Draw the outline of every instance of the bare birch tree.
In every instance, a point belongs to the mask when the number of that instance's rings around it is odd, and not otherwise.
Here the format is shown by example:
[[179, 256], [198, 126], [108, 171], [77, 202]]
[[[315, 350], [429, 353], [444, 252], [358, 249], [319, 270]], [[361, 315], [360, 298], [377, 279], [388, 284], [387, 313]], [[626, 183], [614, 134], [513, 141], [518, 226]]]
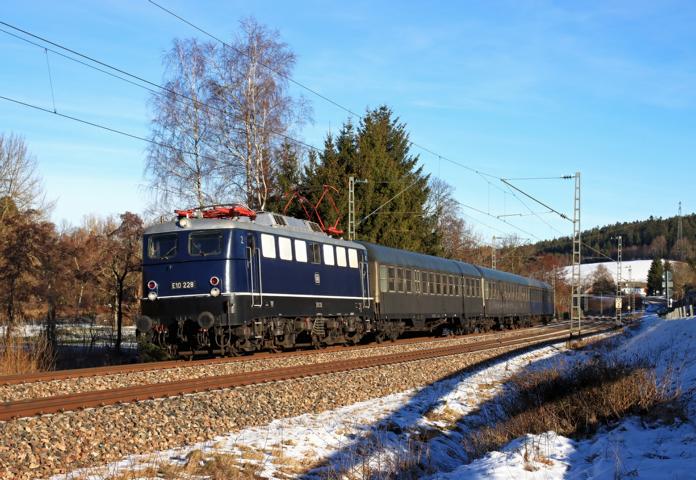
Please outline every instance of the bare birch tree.
[[149, 179], [149, 185], [155, 194], [159, 208], [194, 206], [201, 206], [222, 201], [226, 194], [226, 183], [223, 178], [220, 163], [216, 159], [216, 148], [213, 143], [209, 90], [209, 77], [208, 68], [214, 49], [211, 44], [199, 42], [195, 39], [183, 40], [175, 39], [172, 48], [164, 57], [170, 79], [165, 84], [166, 92], [154, 94], [151, 100], [154, 113], [150, 138], [154, 143], [150, 146], [146, 163], [146, 175]]
[[310, 109], [301, 97], [297, 100], [289, 95], [288, 82], [296, 60], [294, 53], [280, 40], [279, 33], [260, 24], [255, 19], [245, 19], [240, 22], [241, 33], [230, 46], [220, 46], [214, 58], [214, 77], [211, 85], [214, 104], [223, 114], [216, 116], [218, 141], [230, 181], [236, 185], [241, 196], [251, 208], [264, 210], [271, 192], [276, 160], [274, 153], [293, 127], [299, 126], [310, 118]]
[[288, 82], [295, 63], [295, 56], [279, 38], [278, 32], [271, 30], [252, 19], [240, 21], [240, 33], [236, 39], [225, 45], [202, 43], [195, 40], [175, 40], [173, 48], [165, 57], [169, 79], [166, 84], [167, 92], [154, 95], [152, 102], [154, 113], [151, 138], [156, 144], [150, 148], [145, 171], [161, 205], [171, 206], [173, 201], [197, 205], [228, 202], [234, 200], [246, 202], [253, 209], [264, 209], [273, 186], [277, 148], [286, 135], [309, 118], [309, 110], [302, 98], [296, 100], [289, 95]]
[[37, 172], [37, 163], [34, 157], [29, 154], [26, 144], [23, 138], [17, 135], [0, 133], [0, 222], [15, 212], [22, 212], [32, 209], [42, 208], [45, 204], [42, 182]]

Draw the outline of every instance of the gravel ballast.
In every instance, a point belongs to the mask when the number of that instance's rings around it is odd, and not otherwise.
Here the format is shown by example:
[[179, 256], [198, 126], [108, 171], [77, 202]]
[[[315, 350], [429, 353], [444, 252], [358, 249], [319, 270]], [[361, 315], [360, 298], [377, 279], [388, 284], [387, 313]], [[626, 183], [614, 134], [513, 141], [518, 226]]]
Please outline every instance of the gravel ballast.
[[[0, 386], [0, 402], [6, 402], [65, 395], [83, 392], [102, 390], [220, 375], [234, 374], [283, 367], [298, 366], [317, 363], [423, 350], [441, 347], [467, 344], [494, 339], [502, 339], [521, 334], [519, 330], [480, 335], [456, 337], [426, 342], [376, 345], [370, 348], [348, 349], [343, 351], [323, 352], [318, 351], [303, 355], [280, 355], [276, 358], [255, 359], [251, 357], [230, 362], [187, 366], [183, 367], [76, 378]], [[544, 328], [533, 328], [524, 332], [544, 331]]]
[[208, 440], [221, 434], [246, 427], [268, 424], [272, 419], [294, 416], [309, 412], [318, 412], [426, 385], [473, 365], [503, 354], [516, 347], [503, 347], [477, 353], [471, 353], [299, 379], [120, 405], [23, 419], [0, 423], [0, 478], [17, 479], [41, 478], [87, 466], [102, 464], [133, 454], [140, 454]]

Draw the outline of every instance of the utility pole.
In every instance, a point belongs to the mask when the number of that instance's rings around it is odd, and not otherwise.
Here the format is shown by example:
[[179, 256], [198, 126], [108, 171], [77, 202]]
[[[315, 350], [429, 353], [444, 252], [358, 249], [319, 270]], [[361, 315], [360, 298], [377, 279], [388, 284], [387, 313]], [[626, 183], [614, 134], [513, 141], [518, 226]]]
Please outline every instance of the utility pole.
[[615, 320], [617, 325], [621, 323], [622, 303], [622, 292], [621, 288], [622, 276], [622, 236], [618, 234], [617, 239], [618, 244], [617, 255], [617, 282], [616, 286], [617, 290], [615, 302]]
[[496, 238], [495, 234], [492, 238], [492, 250], [491, 267], [493, 270], [497, 269], [496, 244]]
[[581, 332], [582, 313], [581, 296], [581, 217], [581, 193], [580, 172], [576, 172], [574, 178], [575, 178], [574, 201], [573, 228], [573, 244], [571, 279], [571, 312], [570, 335], [573, 336], [573, 326], [576, 325], [578, 336]]
[[348, 240], [355, 240], [356, 236], [355, 209], [355, 201], [354, 192], [356, 184], [366, 184], [368, 181], [364, 179], [358, 179], [356, 180], [354, 176], [349, 176], [348, 203], [348, 217], [349, 215], [348, 224]]

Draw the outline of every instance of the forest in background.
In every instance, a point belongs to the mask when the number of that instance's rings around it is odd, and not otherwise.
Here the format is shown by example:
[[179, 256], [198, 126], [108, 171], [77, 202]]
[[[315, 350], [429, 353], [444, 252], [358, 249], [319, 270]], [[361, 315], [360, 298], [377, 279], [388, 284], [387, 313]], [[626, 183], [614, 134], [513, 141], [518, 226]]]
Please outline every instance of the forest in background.
[[[682, 239], [678, 239], [679, 216], [670, 217], [665, 219], [651, 216], [647, 219], [628, 222], [618, 222], [614, 224], [590, 229], [582, 232], [582, 239], [583, 243], [613, 258], [617, 256], [617, 244], [616, 237], [621, 234], [623, 243], [622, 254], [623, 260], [631, 260], [661, 258], [684, 261], [693, 261], [695, 255], [694, 244], [696, 237], [696, 214], [682, 215]], [[549, 254], [570, 256], [572, 252], [572, 245], [570, 236], [538, 242], [533, 246], [538, 254]], [[595, 256], [591, 251], [582, 257], [588, 263], [606, 261], [606, 258]]]

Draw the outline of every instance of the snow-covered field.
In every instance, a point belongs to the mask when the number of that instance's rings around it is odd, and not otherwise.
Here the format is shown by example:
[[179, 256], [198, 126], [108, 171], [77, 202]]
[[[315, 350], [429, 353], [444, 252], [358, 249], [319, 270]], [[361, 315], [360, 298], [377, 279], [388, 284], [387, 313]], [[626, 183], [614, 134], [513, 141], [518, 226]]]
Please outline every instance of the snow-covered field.
[[[635, 282], [640, 282], [647, 283], [648, 272], [651, 266], [652, 260], [633, 260], [622, 262], [622, 277], [623, 281], [631, 280]], [[599, 262], [597, 263], [582, 264], [581, 269], [581, 280], [583, 281], [592, 277], [598, 266], [602, 265], [606, 268], [616, 282], [617, 268], [617, 262]], [[564, 275], [569, 279], [571, 274], [571, 266], [563, 268]]]
[[550, 432], [516, 439], [502, 449], [470, 462], [462, 446], [468, 426], [482, 423], [486, 409], [495, 409], [497, 400], [505, 391], [505, 380], [526, 368], [542, 368], [556, 362], [577, 362], [596, 352], [565, 350], [561, 344], [544, 348], [466, 372], [425, 387], [325, 412], [274, 421], [268, 425], [223, 435], [211, 441], [155, 454], [129, 457], [117, 463], [53, 478], [107, 478], [118, 472], [143, 470], [143, 478], [157, 478], [157, 470], [184, 468], [194, 462], [205, 464], [205, 459], [222, 456], [264, 478], [391, 478], [410, 472], [418, 464], [427, 466], [425, 472], [418, 470], [419, 476], [432, 479], [484, 478], [517, 479], [561, 478], [596, 479], [631, 478], [696, 478], [696, 319], [668, 320], [646, 317], [641, 328], [628, 336], [611, 354], [629, 358], [647, 356], [656, 359], [658, 375], [671, 368], [681, 386], [687, 405], [688, 421], [671, 425], [645, 424], [639, 418], [628, 418], [588, 439], [577, 441]]

